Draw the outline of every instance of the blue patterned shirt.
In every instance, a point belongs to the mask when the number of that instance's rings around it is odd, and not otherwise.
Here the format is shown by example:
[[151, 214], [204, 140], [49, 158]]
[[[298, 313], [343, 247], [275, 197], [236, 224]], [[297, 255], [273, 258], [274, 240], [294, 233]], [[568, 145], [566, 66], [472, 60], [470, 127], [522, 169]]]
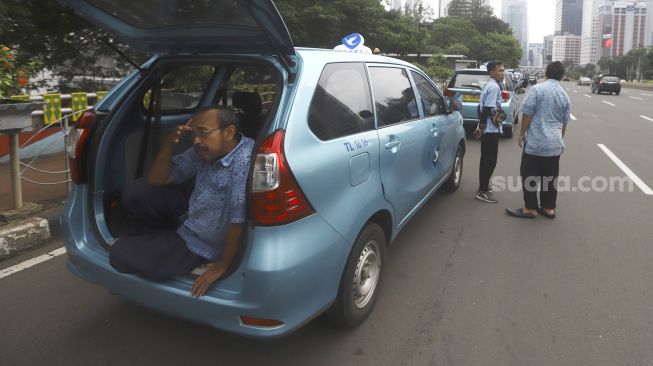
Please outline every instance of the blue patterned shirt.
[[211, 162], [204, 161], [197, 156], [193, 147], [173, 157], [173, 162], [171, 174], [176, 183], [181, 183], [194, 179], [195, 185], [189, 201], [188, 217], [176, 231], [186, 243], [190, 251], [202, 257], [215, 262], [220, 258], [224, 249], [229, 224], [245, 223], [246, 217], [246, 187], [254, 141], [250, 138], [243, 136], [237, 146], [222, 159]]
[[[482, 112], [483, 107], [492, 107], [492, 115], [496, 112], [497, 108], [501, 106], [502, 101], [501, 94], [501, 88], [498, 82], [494, 79], [490, 77], [489, 81], [485, 85], [481, 93], [480, 98], [479, 104]], [[503, 133], [502, 127], [501, 123], [498, 128], [492, 123], [491, 116], [485, 121], [486, 125], [486, 129], [482, 133]]]
[[524, 152], [531, 155], [548, 157], [561, 155], [564, 150], [564, 144], [562, 134], [562, 130], [567, 124], [570, 118], [570, 99], [557, 80], [549, 79], [542, 83], [538, 84], [532, 87], [527, 96], [521, 108], [521, 112], [532, 117], [532, 119], [527, 131]]

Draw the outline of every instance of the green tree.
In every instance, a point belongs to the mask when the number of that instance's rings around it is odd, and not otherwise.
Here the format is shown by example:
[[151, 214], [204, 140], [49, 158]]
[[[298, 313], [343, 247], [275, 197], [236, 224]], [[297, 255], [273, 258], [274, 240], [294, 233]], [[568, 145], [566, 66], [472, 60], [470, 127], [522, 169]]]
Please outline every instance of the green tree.
[[490, 33], [497, 33], [513, 35], [512, 29], [509, 24], [505, 22], [493, 15], [489, 15], [484, 15], [478, 16], [469, 19], [470, 21], [479, 32], [484, 35]]
[[427, 75], [434, 79], [446, 79], [451, 77], [454, 70], [451, 68], [449, 66], [446, 59], [441, 55], [432, 55], [427, 61], [427, 66], [417, 64]]

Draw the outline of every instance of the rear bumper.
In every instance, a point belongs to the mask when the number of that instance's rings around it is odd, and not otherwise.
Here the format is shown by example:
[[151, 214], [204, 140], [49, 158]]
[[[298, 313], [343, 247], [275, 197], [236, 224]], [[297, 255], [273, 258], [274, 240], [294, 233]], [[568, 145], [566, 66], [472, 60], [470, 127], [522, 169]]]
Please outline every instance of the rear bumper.
[[[62, 230], [69, 259], [67, 266], [72, 273], [88, 281], [99, 285], [130, 300], [160, 312], [208, 325], [225, 331], [253, 337], [277, 337], [289, 334], [327, 309], [336, 297], [341, 275], [351, 246], [316, 214], [282, 227], [258, 227], [249, 231], [248, 249], [238, 268], [228, 277], [215, 283], [202, 298], [193, 298], [189, 293], [195, 277], [191, 276], [178, 277], [166, 282], [152, 282], [138, 276], [119, 273], [110, 266], [107, 252], [100, 248], [89, 231], [83, 232], [72, 218], [75, 204], [69, 206], [72, 211], [64, 212], [62, 219]], [[279, 320], [284, 325], [263, 328], [246, 325], [241, 322], [241, 316]]]

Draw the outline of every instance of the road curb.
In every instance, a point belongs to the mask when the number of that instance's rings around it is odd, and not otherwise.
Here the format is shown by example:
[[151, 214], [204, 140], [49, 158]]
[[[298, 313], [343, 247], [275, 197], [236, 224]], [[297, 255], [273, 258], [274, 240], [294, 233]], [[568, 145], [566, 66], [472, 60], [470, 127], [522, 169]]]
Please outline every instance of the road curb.
[[24, 250], [33, 248], [47, 242], [51, 237], [50, 225], [47, 219], [38, 217], [31, 217], [31, 218], [15, 221], [0, 227], [0, 259], [4, 259]]

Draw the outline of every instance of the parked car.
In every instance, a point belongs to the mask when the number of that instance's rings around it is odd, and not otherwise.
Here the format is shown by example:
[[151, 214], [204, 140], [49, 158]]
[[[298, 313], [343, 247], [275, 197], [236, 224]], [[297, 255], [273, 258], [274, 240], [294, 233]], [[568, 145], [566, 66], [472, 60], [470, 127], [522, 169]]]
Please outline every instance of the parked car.
[[[465, 140], [460, 101], [446, 100], [428, 76], [410, 63], [384, 56], [294, 47], [283, 20], [271, 0], [176, 2], [177, 6], [152, 9], [137, 2], [64, 0], [72, 9], [139, 50], [156, 55], [123, 80], [91, 111], [84, 112], [70, 137], [69, 157], [74, 182], [62, 216], [62, 232], [68, 255], [68, 268], [80, 277], [149, 308], [239, 334], [261, 337], [284, 336], [325, 312], [337, 323], [349, 327], [360, 324], [373, 308], [385, 270], [387, 246], [440, 187], [453, 192], [461, 185]], [[199, 299], [190, 295], [197, 271], [159, 284], [138, 276], [119, 273], [108, 264], [108, 249], [123, 232], [124, 215], [117, 209], [123, 187], [146, 172], [162, 139], [175, 127], [188, 121], [197, 109], [214, 103], [235, 108], [245, 135], [257, 140], [248, 187], [249, 217], [236, 264]], [[261, 91], [268, 93], [269, 108], [262, 108]]]
[[537, 84], [537, 79], [536, 75], [529, 75], [528, 80], [529, 85], [533, 85]]
[[619, 77], [615, 75], [602, 75], [594, 78], [594, 79], [591, 85], [591, 92], [599, 94], [603, 92], [616, 93], [614, 94], [619, 95], [621, 90], [621, 83]]
[[588, 77], [580, 77], [577, 83], [577, 85], [582, 86], [587, 86], [591, 85], [591, 79]]
[[[475, 129], [479, 121], [477, 112], [481, 91], [490, 78], [488, 71], [479, 69], [462, 69], [456, 71], [449, 84], [444, 92], [445, 96], [456, 98], [462, 97], [462, 114], [465, 127], [468, 133]], [[503, 124], [504, 137], [511, 138], [513, 134], [513, 124], [518, 123], [518, 117], [520, 106], [520, 99], [519, 94], [523, 93], [522, 88], [516, 88], [510, 77], [504, 77], [504, 82], [502, 88], [502, 108], [506, 113], [507, 117]]]

